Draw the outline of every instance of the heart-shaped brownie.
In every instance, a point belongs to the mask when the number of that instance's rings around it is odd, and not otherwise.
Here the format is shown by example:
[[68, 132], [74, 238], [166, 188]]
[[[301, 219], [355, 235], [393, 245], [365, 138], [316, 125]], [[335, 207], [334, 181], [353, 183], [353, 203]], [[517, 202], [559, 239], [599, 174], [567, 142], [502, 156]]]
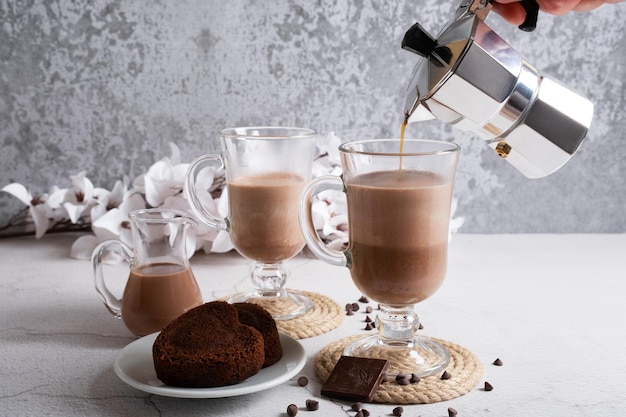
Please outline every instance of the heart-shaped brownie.
[[262, 335], [254, 328], [241, 323], [238, 318], [238, 312], [232, 305], [221, 301], [213, 301], [190, 310], [176, 319], [163, 329], [153, 344], [153, 361], [157, 376], [165, 384], [173, 386], [199, 388], [223, 386], [238, 383], [259, 372], [265, 361], [264, 342]]

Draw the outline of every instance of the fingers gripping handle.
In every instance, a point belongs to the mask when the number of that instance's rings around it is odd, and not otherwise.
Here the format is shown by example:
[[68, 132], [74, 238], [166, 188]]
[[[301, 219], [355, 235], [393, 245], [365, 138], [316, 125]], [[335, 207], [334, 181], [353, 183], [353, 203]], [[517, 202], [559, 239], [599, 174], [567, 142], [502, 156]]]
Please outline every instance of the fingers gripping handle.
[[313, 201], [317, 195], [326, 190], [345, 191], [344, 185], [342, 179], [336, 176], [327, 175], [318, 178], [309, 183], [303, 192], [300, 203], [299, 210], [299, 218], [301, 230], [309, 248], [318, 258], [330, 264], [337, 266], [348, 266], [348, 259], [345, 252], [333, 250], [328, 248], [320, 237], [313, 222], [312, 211]]

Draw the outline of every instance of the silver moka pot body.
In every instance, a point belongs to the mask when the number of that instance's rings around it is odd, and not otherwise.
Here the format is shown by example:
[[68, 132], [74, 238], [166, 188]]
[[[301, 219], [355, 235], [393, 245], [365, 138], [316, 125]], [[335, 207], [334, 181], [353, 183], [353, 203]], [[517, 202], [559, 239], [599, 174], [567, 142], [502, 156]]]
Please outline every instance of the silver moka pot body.
[[549, 76], [541, 73], [531, 65], [483, 21], [492, 6], [489, 0], [464, 0], [457, 11], [455, 19], [448, 23], [435, 40], [417, 23], [404, 35], [403, 48], [423, 56], [415, 67], [408, 89], [405, 113], [407, 123], [436, 118], [465, 131], [470, 131], [485, 139], [498, 156], [504, 158], [528, 178], [541, 178], [555, 172], [569, 160], [579, 147], [587, 133], [593, 114], [593, 105], [588, 99]]

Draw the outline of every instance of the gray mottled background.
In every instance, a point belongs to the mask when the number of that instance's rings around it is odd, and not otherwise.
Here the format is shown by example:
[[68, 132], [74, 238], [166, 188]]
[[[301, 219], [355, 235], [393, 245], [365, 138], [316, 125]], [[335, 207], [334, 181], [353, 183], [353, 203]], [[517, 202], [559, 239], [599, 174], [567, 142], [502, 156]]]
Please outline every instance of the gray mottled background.
[[[344, 139], [398, 136], [406, 86], [417, 57], [399, 48], [404, 31], [417, 20], [434, 33], [450, 18], [459, 1], [387, 0], [293, 0], [271, 1], [242, 0], [118, 1], [96, 0], [56, 1], [0, 0], [0, 187], [17, 180], [38, 194], [53, 185], [70, 186], [69, 176], [84, 170], [96, 186], [108, 188], [124, 175], [134, 178], [157, 160], [169, 154], [169, 141], [180, 145], [184, 162], [216, 147], [219, 129], [238, 125], [277, 124], [311, 127], [322, 133], [333, 131]], [[593, 12], [555, 17], [541, 13], [538, 30], [524, 34], [492, 13], [487, 22], [534, 65], [588, 95], [597, 107], [589, 137], [569, 164], [548, 178], [530, 181], [493, 154], [483, 141], [434, 121], [409, 127], [408, 136], [430, 136], [456, 141], [463, 149], [457, 179], [458, 214], [466, 218], [463, 232], [626, 232], [626, 137], [626, 29], [626, 4], [606, 5]], [[0, 226], [20, 206], [10, 195], [0, 193]]]

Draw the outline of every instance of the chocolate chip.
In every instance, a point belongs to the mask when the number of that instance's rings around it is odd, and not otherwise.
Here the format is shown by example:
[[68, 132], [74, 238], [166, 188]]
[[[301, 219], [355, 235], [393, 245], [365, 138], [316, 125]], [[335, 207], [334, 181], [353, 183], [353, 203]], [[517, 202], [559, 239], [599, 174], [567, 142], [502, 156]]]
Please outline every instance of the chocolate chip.
[[402, 416], [403, 411], [404, 411], [403, 407], [397, 406], [399, 407], [395, 407], [392, 412], [393, 416], [399, 417]]
[[498, 366], [502, 366], [503, 364], [503, 363], [498, 357], [493, 363], [493, 365]]
[[303, 387], [307, 385], [308, 385], [309, 381], [307, 377], [306, 376], [302, 376], [297, 379], [298, 385], [299, 385]]
[[360, 402], [356, 402], [351, 405], [351, 410], [354, 411], [360, 411], [362, 408], [362, 404]]
[[396, 381], [398, 385], [405, 386], [410, 384], [410, 379], [406, 376], [398, 380], [396, 380]]
[[370, 330], [374, 329], [374, 325], [373, 327], [372, 323], [367, 323], [365, 327], [365, 330]]
[[459, 413], [454, 408], [450, 407], [448, 409], [448, 416], [450, 417], [454, 417]]
[[487, 391], [492, 391], [493, 389], [493, 387], [489, 382], [485, 381], [484, 386], [484, 390]]
[[287, 408], [287, 414], [289, 417], [293, 417], [297, 415], [298, 411], [298, 407], [294, 404], [290, 404]]
[[372, 319], [368, 316], [366, 316], [365, 321], [365, 322], [370, 323], [372, 322]]
[[412, 383], [419, 383], [421, 379], [420, 378], [420, 377], [413, 373], [411, 376], [410, 381]]
[[319, 409], [319, 402], [315, 400], [309, 399], [307, 399], [306, 402], [306, 409], [309, 411], [315, 411]]
[[373, 312], [373, 308], [371, 306], [367, 306], [365, 310], [366, 313], [371, 313]]
[[395, 378], [396, 382], [404, 378], [406, 378], [406, 375], [403, 373], [401, 372], [397, 374]]
[[419, 323], [418, 329], [420, 330], [424, 329], [423, 325], [421, 324], [423, 323]]
[[354, 315], [354, 313], [351, 309], [346, 311], [346, 315], [350, 316]]
[[367, 297], [365, 296], [361, 296], [358, 301], [362, 303], [368, 303], [369, 301]]
[[355, 415], [355, 417], [368, 417], [370, 416], [370, 412], [367, 410], [363, 408], [362, 407]]
[[345, 310], [348, 311], [352, 311], [352, 305], [353, 304], [349, 303], [345, 305]]
[[359, 311], [360, 307], [358, 303], [352, 303], [352, 310], [355, 311]]
[[451, 378], [452, 376], [447, 370], [441, 375], [441, 379], [443, 380], [447, 380]]

